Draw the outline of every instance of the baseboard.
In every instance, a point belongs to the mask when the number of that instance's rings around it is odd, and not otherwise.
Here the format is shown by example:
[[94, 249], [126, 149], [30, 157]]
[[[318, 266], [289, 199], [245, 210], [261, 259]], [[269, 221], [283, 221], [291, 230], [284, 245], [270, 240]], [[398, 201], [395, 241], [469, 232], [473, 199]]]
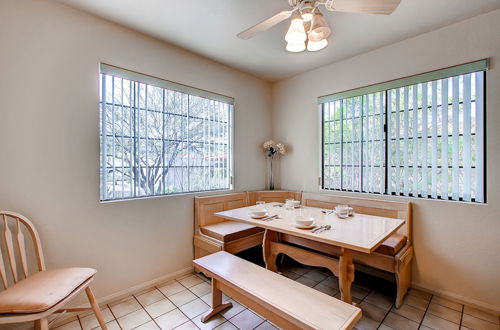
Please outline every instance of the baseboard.
[[[162, 276], [146, 282], [141, 283], [132, 287], [103, 297], [97, 298], [99, 305], [104, 305], [118, 301], [134, 294], [145, 290], [187, 274], [193, 272], [193, 267], [187, 267], [178, 271]], [[54, 321], [53, 327], [65, 324], [69, 320], [75, 317], [76, 313], [67, 313], [59, 317], [55, 323]], [[88, 303], [87, 303], [76, 307], [88, 307]], [[92, 312], [86, 312], [87, 314]]]
[[97, 299], [100, 305], [108, 304], [122, 299], [127, 297], [133, 294], [155, 286], [155, 285], [160, 284], [187, 274], [193, 272], [193, 267], [188, 267], [177, 271], [157, 278], [120, 291]]
[[418, 289], [452, 300], [486, 311], [490, 312], [494, 314], [500, 314], [500, 306], [497, 306], [486, 303], [448, 291], [435, 288], [417, 283], [413, 282], [411, 287]]

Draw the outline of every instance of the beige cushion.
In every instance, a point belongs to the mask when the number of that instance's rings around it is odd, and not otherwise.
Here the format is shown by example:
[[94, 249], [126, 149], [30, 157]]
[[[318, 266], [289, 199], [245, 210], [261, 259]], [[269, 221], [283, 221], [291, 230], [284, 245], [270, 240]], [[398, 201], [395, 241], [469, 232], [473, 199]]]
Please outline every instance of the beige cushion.
[[0, 293], [0, 314], [7, 313], [36, 313], [46, 311], [68, 296], [83, 283], [89, 279], [96, 273], [96, 269], [86, 268], [65, 268], [63, 269], [54, 269], [36, 273], [8, 288]]
[[375, 252], [387, 255], [393, 256], [397, 254], [405, 245], [407, 241], [407, 237], [406, 236], [401, 234], [395, 233], [385, 240], [375, 251]]
[[233, 241], [242, 238], [264, 231], [264, 229], [247, 224], [237, 222], [233, 221], [227, 221], [219, 223], [200, 227], [201, 232], [206, 235], [212, 237], [221, 241], [226, 242]]

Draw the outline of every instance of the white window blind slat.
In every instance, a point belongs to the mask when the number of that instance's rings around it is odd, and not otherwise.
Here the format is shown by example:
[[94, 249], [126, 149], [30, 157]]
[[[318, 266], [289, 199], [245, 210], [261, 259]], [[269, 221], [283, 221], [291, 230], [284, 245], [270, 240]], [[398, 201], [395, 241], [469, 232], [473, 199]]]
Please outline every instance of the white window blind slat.
[[419, 194], [418, 183], [418, 172], [419, 159], [418, 146], [419, 142], [418, 135], [418, 115], [419, 111], [418, 98], [418, 92], [419, 86], [414, 84], [412, 92], [412, 109], [413, 115], [412, 126], [412, 164], [413, 170], [412, 176], [413, 184], [412, 193], [415, 197]]
[[422, 87], [422, 138], [421, 143], [422, 147], [421, 158], [421, 169], [422, 179], [421, 192], [422, 196], [427, 197], [429, 193], [428, 190], [428, 155], [427, 151], [428, 143], [428, 84], [423, 82]]
[[438, 114], [437, 103], [438, 97], [437, 92], [438, 90], [437, 81], [432, 81], [432, 109], [431, 107], [432, 114], [432, 134], [431, 132], [432, 138], [432, 198], [438, 198], [438, 136], [437, 138], [438, 132], [438, 120], [437, 122]]
[[484, 150], [484, 134], [483, 130], [484, 124], [484, 115], [482, 109], [484, 109], [484, 72], [476, 72], [475, 75], [475, 87], [476, 131], [476, 200], [479, 202], [485, 202], [484, 189], [484, 156], [482, 150]]
[[442, 139], [442, 144], [441, 148], [442, 152], [441, 168], [442, 172], [442, 186], [441, 199], [448, 199], [449, 195], [448, 170], [448, 152], [449, 154], [448, 137], [449, 132], [448, 127], [448, 92], [449, 88], [448, 83], [448, 79], [444, 79], [440, 82], [442, 82], [441, 89], [442, 97], [441, 102], [442, 118], [441, 123], [442, 131], [441, 135]]
[[464, 170], [463, 187], [463, 197], [465, 201], [471, 201], [471, 161], [472, 159], [471, 140], [471, 77], [470, 73], [463, 76], [463, 166]]
[[380, 127], [378, 131], [379, 133], [379, 138], [378, 147], [380, 160], [379, 161], [380, 165], [379, 170], [379, 186], [378, 193], [384, 193], [385, 189], [385, 168], [388, 164], [385, 164], [385, 149], [383, 146], [385, 139], [385, 134], [384, 129], [385, 123], [384, 116], [385, 112], [384, 93], [380, 92], [378, 96], [379, 98], [379, 119]]
[[452, 199], [458, 199], [460, 195], [459, 186], [459, 145], [459, 134], [460, 130], [459, 123], [459, 77], [453, 77], [452, 80], [452, 140]]
[[401, 133], [400, 135], [401, 130], [400, 111], [401, 110], [400, 103], [400, 89], [398, 88], [395, 93], [396, 93], [396, 104], [395, 121], [396, 139], [395, 164], [395, 173], [396, 171], [395, 180], [396, 183], [395, 188], [395, 193], [399, 193], [403, 190], [401, 188], [400, 169], [400, 152], [401, 144], [400, 146], [401, 138]]
[[377, 109], [375, 99], [375, 94], [370, 95], [372, 100], [371, 103], [372, 105], [370, 113], [370, 136], [371, 140], [370, 147], [370, 183], [369, 192], [373, 193], [375, 190], [375, 186], [374, 178], [375, 172], [375, 159], [374, 161], [375, 153], [375, 147], [376, 129], [375, 116]]
[[404, 90], [404, 131], [403, 160], [404, 172], [403, 176], [404, 184], [404, 195], [408, 197], [410, 188], [409, 185], [409, 172], [408, 163], [409, 157], [408, 153], [409, 143], [409, 87], [405, 87]]
[[355, 191], [356, 190], [355, 183], [355, 150], [355, 146], [354, 141], [359, 140], [359, 138], [356, 133], [355, 126], [355, 112], [357, 99], [356, 97], [353, 101], [351, 105], [352, 105], [350, 110], [351, 118], [351, 156], [350, 162], [351, 168], [351, 185], [350, 189], [351, 191]]

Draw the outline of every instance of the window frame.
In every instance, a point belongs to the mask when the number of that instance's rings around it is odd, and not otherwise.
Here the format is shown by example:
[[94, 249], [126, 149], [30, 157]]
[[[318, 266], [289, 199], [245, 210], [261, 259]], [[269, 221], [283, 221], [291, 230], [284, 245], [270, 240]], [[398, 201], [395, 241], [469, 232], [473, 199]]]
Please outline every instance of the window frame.
[[[142, 84], [160, 88], [170, 91], [182, 93], [187, 95], [187, 97], [191, 96], [203, 98], [212, 101], [220, 102], [229, 105], [228, 114], [228, 159], [228, 174], [229, 188], [175, 192], [167, 193], [103, 199], [102, 187], [103, 179], [103, 143], [101, 128], [99, 131], [99, 203], [108, 203], [124, 201], [167, 197], [198, 194], [204, 194], [208, 195], [212, 193], [229, 192], [234, 191], [234, 140], [235, 128], [234, 124], [235, 108], [235, 99], [231, 97], [175, 82], [116, 66], [104, 63], [100, 63], [99, 68], [99, 86], [102, 73], [110, 75]], [[101, 98], [102, 88], [99, 88], [98, 94], [99, 122], [99, 127], [102, 127], [102, 96]]]
[[[487, 73], [489, 65], [489, 58], [463, 64], [436, 70], [366, 86], [326, 95], [317, 98], [318, 108], [318, 141], [320, 145], [319, 156], [318, 187], [319, 191], [328, 192], [336, 192], [360, 194], [414, 198], [437, 201], [448, 201], [466, 203], [472, 203], [476, 205], [486, 205], [488, 201], [487, 190], [487, 127], [486, 123], [487, 119]], [[450, 196], [445, 199], [439, 193], [435, 199], [430, 193], [426, 196], [409, 194], [405, 195], [402, 191], [398, 194], [393, 191], [388, 193], [389, 172], [388, 157], [388, 105], [387, 96], [389, 90], [422, 83], [429, 83], [433, 81], [476, 72], [483, 71], [483, 116], [482, 131], [483, 137], [482, 141], [483, 145], [483, 201], [465, 201], [461, 196], [457, 201]], [[384, 152], [385, 156], [384, 163], [385, 167], [384, 188], [384, 193], [375, 192], [355, 191], [344, 189], [335, 189], [325, 188], [324, 161], [325, 148], [324, 117], [323, 105], [326, 103], [370, 94], [378, 92], [383, 92], [385, 101], [384, 108], [384, 113], [385, 121], [383, 133], [385, 137], [384, 146]], [[362, 181], [360, 186], [363, 187]]]

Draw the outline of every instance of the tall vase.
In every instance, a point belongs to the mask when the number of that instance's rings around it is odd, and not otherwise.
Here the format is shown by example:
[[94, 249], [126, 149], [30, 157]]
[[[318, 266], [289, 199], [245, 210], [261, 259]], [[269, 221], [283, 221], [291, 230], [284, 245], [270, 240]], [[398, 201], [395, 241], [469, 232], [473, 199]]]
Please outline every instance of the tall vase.
[[273, 190], [275, 189], [274, 185], [274, 181], [273, 164], [273, 156], [271, 156], [270, 159], [270, 167], [269, 184], [269, 190]]

